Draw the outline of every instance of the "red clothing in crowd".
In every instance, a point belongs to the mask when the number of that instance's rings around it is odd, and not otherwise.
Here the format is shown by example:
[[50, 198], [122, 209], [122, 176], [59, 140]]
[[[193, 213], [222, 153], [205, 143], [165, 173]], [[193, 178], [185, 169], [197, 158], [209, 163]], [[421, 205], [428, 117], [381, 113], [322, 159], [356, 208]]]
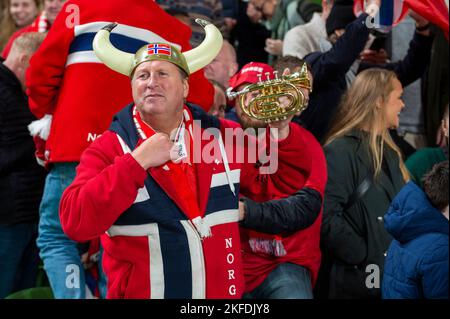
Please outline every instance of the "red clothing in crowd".
[[[32, 58], [27, 73], [27, 84], [30, 109], [38, 119], [47, 114], [53, 115], [49, 137], [46, 143], [45, 161], [50, 162], [78, 162], [83, 151], [106, 130], [114, 114], [124, 106], [132, 101], [130, 79], [110, 69], [98, 60], [92, 48], [92, 41], [97, 31], [112, 21], [120, 24], [112, 33], [112, 42], [123, 50], [128, 49], [134, 51], [149, 42], [163, 40], [177, 44], [185, 51], [191, 48], [189, 42], [191, 32], [188, 27], [163, 11], [156, 3], [146, 0], [125, 1], [121, 0], [73, 0], [66, 3], [57, 17], [42, 45]], [[213, 88], [205, 78], [202, 69], [190, 76], [190, 94], [186, 100], [197, 104], [208, 110], [213, 101]]]
[[19, 37], [21, 35], [28, 32], [37, 32], [41, 33], [48, 32], [51, 26], [48, 20], [47, 20], [45, 12], [40, 13], [38, 16], [32, 24], [21, 29], [12, 34], [5, 46], [2, 53], [3, 58], [6, 59], [9, 54], [10, 51], [13, 43], [15, 39]]
[[[305, 186], [318, 191], [323, 196], [327, 179], [327, 171], [325, 158], [321, 146], [310, 132], [296, 124], [290, 123], [291, 132], [287, 138], [279, 142], [279, 172], [269, 179], [255, 170], [248, 170], [249, 163], [244, 165], [243, 170], [253, 172], [241, 180], [241, 194], [255, 201], [260, 202], [288, 197]], [[322, 210], [319, 215], [313, 224], [309, 227], [291, 234], [277, 234], [277, 239], [281, 240], [286, 254], [282, 256], [276, 256], [262, 252], [253, 252], [248, 241], [253, 237], [257, 237], [258, 233], [250, 231], [245, 228], [241, 228], [241, 242], [243, 253], [244, 272], [246, 283], [246, 292], [250, 292], [262, 283], [269, 274], [277, 265], [288, 262], [300, 265], [308, 269], [311, 273], [312, 285], [316, 283], [321, 257], [319, 244], [320, 240], [320, 230], [322, 218]], [[261, 238], [271, 237], [261, 233]]]

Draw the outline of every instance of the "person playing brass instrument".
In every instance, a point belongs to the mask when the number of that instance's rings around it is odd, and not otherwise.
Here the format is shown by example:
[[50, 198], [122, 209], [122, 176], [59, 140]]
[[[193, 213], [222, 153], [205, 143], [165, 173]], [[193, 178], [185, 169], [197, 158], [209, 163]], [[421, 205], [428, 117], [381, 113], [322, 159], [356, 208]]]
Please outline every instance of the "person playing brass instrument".
[[[281, 123], [289, 123], [290, 135], [279, 142], [279, 162], [285, 164], [277, 179], [271, 178], [257, 172], [241, 180], [241, 202], [245, 209], [245, 213], [241, 222], [241, 240], [245, 282], [245, 291], [244, 298], [294, 299], [313, 299], [312, 290], [316, 282], [321, 258], [319, 243], [322, 214], [322, 204], [327, 175], [325, 158], [321, 147], [311, 133], [297, 124], [290, 122], [293, 116], [306, 107], [311, 85], [310, 75], [305, 64], [300, 60], [297, 65], [300, 72], [289, 78], [289, 70], [285, 70], [279, 80], [273, 69], [266, 64], [253, 62], [246, 65], [230, 81], [230, 94], [238, 98], [235, 104], [237, 118], [244, 128], [259, 128], [276, 127]], [[256, 101], [265, 102], [265, 98], [274, 105], [280, 106], [273, 112], [278, 112], [278, 117], [286, 117], [283, 121], [267, 123], [271, 119], [264, 110], [260, 113], [253, 114], [243, 110]], [[282, 113], [289, 108], [290, 98], [283, 92], [275, 97], [272, 93], [282, 88], [281, 81], [293, 84], [301, 100], [294, 101], [300, 107], [293, 112]]]

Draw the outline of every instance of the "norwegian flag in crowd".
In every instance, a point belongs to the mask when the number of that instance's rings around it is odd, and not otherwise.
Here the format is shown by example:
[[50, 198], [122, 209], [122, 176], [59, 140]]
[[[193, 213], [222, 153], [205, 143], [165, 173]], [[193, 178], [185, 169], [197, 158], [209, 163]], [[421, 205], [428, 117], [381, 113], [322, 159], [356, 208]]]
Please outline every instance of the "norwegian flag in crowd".
[[[443, 30], [448, 40], [449, 30], [449, 21], [448, 0], [381, 0], [381, 5], [379, 13], [375, 18], [374, 22], [377, 28], [382, 31], [388, 31], [402, 20], [410, 9], [414, 11]], [[354, 0], [354, 11], [356, 16], [357, 16], [364, 11], [365, 0]]]
[[157, 44], [150, 44], [147, 46], [149, 55], [157, 54], [162, 55], [166, 55], [170, 56], [171, 54], [171, 49], [170, 45], [166, 44], [159, 43]]

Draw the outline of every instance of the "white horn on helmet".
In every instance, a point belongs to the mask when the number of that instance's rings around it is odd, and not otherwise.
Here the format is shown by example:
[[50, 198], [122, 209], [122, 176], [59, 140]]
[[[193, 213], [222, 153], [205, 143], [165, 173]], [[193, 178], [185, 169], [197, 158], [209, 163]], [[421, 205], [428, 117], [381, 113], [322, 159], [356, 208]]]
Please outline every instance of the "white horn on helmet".
[[221, 49], [223, 43], [223, 39], [222, 35], [218, 29], [214, 25], [209, 22], [202, 19], [196, 19], [195, 22], [202, 26], [205, 30], [206, 36], [202, 43], [197, 47], [189, 51], [182, 53], [185, 57], [191, 74], [197, 71], [207, 65], [217, 56]]
[[134, 54], [127, 53], [120, 50], [114, 47], [110, 41], [110, 34], [113, 29], [119, 24], [115, 23], [110, 23], [99, 31], [98, 31], [93, 41], [93, 48], [96, 55], [103, 63], [113, 70], [117, 72], [125, 75], [130, 76], [132, 70], [134, 58]]

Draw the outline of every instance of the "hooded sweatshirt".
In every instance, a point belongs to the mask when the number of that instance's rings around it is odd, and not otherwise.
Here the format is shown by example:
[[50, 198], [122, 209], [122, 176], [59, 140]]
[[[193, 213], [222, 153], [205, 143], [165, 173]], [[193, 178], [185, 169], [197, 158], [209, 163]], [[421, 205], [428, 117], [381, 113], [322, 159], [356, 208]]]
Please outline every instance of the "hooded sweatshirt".
[[386, 229], [395, 239], [391, 244], [387, 254], [382, 285], [382, 298], [387, 299], [413, 299], [448, 298], [449, 280], [449, 222], [439, 210], [433, 207], [426, 195], [415, 183], [409, 182], [402, 189], [393, 201], [384, 219]]

